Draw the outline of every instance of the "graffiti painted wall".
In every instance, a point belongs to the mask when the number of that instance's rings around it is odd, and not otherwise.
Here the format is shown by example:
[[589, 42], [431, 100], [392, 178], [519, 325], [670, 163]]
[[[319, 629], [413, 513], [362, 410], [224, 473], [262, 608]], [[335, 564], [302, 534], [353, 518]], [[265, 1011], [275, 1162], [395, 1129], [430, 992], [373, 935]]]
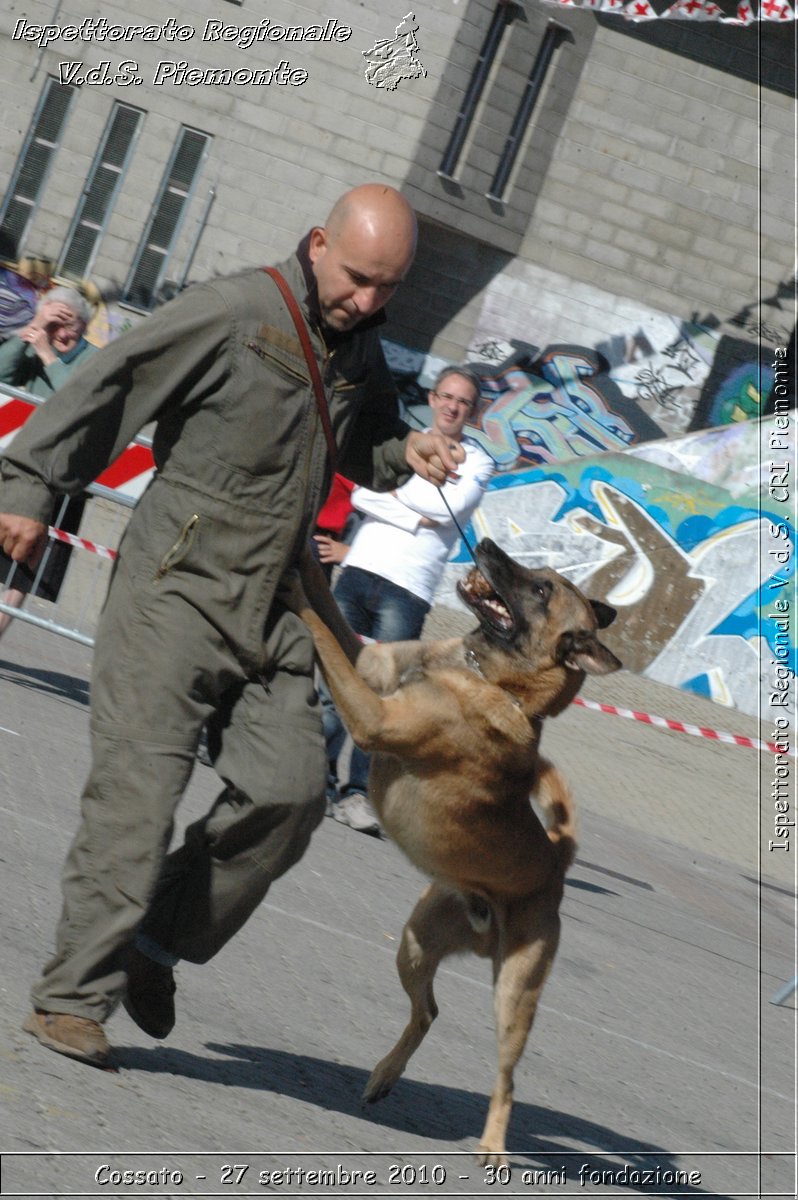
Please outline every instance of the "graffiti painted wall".
[[[774, 421], [770, 419], [694, 434], [626, 452], [519, 470], [495, 479], [466, 534], [475, 541], [489, 535], [526, 566], [552, 565], [592, 595], [617, 607], [618, 619], [605, 636], [627, 669], [755, 714], [774, 659], [796, 672], [796, 642], [771, 620], [775, 596], [794, 596], [795, 523], [773, 499], [760, 505], [761, 464], [773, 459]], [[439, 604], [458, 607], [454, 586], [469, 558], [464, 546], [449, 565], [437, 597]]]
[[[794, 278], [786, 272], [780, 284], [767, 292], [752, 280], [752, 301], [731, 312], [706, 310], [672, 315], [592, 285], [531, 264], [518, 262], [486, 287], [466, 356], [484, 363], [500, 376], [510, 357], [526, 355], [526, 363], [533, 365], [554, 348], [586, 355], [587, 363], [574, 365], [579, 374], [593, 370], [592, 387], [603, 393], [609, 408], [621, 393], [626, 403], [624, 414], [641, 441], [650, 436], [669, 436], [758, 416], [771, 388], [774, 347], [787, 345], [795, 327]], [[645, 417], [659, 430], [655, 435]]]
[[[795, 671], [797, 650], [793, 642], [785, 649], [775, 627], [762, 618], [775, 593], [794, 591], [795, 528], [775, 503], [759, 505], [759, 482], [760, 438], [769, 439], [773, 423], [765, 420], [675, 439], [635, 451], [522, 469], [495, 479], [473, 521], [469, 537], [491, 536], [526, 566], [549, 565], [561, 571], [594, 597], [605, 599], [618, 609], [618, 619], [605, 638], [630, 670], [750, 713], [758, 712], [760, 662], [776, 654]], [[454, 584], [469, 556], [462, 546], [441, 586], [437, 601], [457, 607]], [[761, 552], [775, 532], [785, 562]]]

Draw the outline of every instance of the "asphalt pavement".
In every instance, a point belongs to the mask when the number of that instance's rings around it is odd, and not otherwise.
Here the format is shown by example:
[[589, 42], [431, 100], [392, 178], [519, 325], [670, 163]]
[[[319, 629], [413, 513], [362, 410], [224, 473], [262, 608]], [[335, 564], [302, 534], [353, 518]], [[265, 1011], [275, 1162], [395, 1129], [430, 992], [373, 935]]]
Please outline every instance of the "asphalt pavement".
[[[119, 1010], [107, 1025], [119, 1069], [100, 1072], [49, 1052], [21, 1031], [30, 984], [51, 951], [63, 857], [77, 822], [78, 797], [88, 764], [89, 649], [17, 621], [0, 643], [0, 810], [3, 818], [0, 1042], [2, 1122], [2, 1195], [49, 1196], [406, 1196], [558, 1196], [652, 1194], [735, 1197], [795, 1195], [795, 994], [777, 1006], [769, 1001], [795, 975], [795, 830], [788, 851], [771, 851], [773, 755], [575, 706], [547, 726], [543, 749], [570, 776], [580, 812], [579, 855], [566, 887], [561, 947], [516, 1078], [508, 1173], [491, 1173], [473, 1160], [497, 1061], [489, 966], [481, 960], [460, 957], [442, 964], [436, 990], [441, 1015], [390, 1097], [365, 1109], [359, 1100], [369, 1074], [403, 1027], [408, 1007], [392, 964], [402, 926], [424, 882], [395, 847], [324, 819], [304, 860], [277, 884], [246, 927], [210, 964], [178, 966], [178, 1024], [167, 1042], [152, 1042]], [[772, 736], [768, 724], [624, 673], [589, 683], [584, 695], [612, 705], [755, 738]], [[197, 765], [180, 814], [181, 826], [206, 809], [219, 789], [213, 770]]]

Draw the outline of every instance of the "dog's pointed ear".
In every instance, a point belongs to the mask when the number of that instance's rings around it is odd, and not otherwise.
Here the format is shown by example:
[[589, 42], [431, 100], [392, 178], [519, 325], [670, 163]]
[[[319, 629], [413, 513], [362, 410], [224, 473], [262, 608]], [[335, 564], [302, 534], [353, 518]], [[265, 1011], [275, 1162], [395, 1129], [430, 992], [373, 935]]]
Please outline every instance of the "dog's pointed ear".
[[603, 602], [591, 599], [589, 602], [594, 613], [599, 628], [602, 629], [606, 628], [613, 623], [617, 615], [617, 610], [611, 606]]
[[622, 666], [621, 661], [590, 632], [565, 633], [560, 640], [558, 656], [563, 665], [572, 670], [579, 670], [591, 675], [603, 675], [619, 670]]

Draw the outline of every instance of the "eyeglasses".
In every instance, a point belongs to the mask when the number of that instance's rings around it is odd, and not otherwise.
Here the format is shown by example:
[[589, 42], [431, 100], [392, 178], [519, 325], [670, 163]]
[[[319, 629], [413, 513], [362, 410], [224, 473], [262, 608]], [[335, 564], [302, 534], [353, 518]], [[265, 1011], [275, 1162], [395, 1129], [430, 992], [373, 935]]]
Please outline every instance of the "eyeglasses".
[[475, 406], [476, 400], [472, 398], [467, 398], [446, 392], [434, 391], [435, 395], [446, 402], [452, 402], [464, 405], [470, 409]]

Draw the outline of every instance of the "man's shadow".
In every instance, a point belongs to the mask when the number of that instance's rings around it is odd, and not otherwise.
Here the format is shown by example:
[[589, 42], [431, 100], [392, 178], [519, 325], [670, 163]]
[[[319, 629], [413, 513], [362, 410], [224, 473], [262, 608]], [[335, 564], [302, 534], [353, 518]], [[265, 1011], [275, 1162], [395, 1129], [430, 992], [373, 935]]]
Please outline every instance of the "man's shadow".
[[[289, 1097], [360, 1120], [368, 1118], [395, 1131], [451, 1143], [454, 1150], [464, 1141], [476, 1144], [482, 1132], [488, 1105], [487, 1091], [480, 1093], [402, 1078], [393, 1093], [377, 1105], [364, 1106], [360, 1099], [369, 1075], [361, 1068], [265, 1047], [237, 1044], [207, 1043], [207, 1049], [219, 1058], [211, 1058], [164, 1047], [151, 1050], [137, 1047], [117, 1048], [115, 1056], [119, 1068], [156, 1073], [173, 1074], [226, 1086], [244, 1087]], [[667, 1150], [632, 1140], [627, 1134], [571, 1114], [515, 1100], [507, 1139], [509, 1147], [524, 1146], [524, 1151], [511, 1151], [508, 1156], [513, 1167], [556, 1171], [565, 1165], [568, 1181], [583, 1163], [593, 1172], [624, 1163], [644, 1169], [684, 1169]], [[580, 1151], [575, 1157], [572, 1152], [574, 1141], [604, 1149], [600, 1156]], [[702, 1194], [703, 1189], [680, 1183], [679, 1194]]]
[[89, 682], [81, 678], [56, 671], [38, 668], [0, 660], [0, 681], [40, 692], [51, 697], [87, 706], [89, 702]]

